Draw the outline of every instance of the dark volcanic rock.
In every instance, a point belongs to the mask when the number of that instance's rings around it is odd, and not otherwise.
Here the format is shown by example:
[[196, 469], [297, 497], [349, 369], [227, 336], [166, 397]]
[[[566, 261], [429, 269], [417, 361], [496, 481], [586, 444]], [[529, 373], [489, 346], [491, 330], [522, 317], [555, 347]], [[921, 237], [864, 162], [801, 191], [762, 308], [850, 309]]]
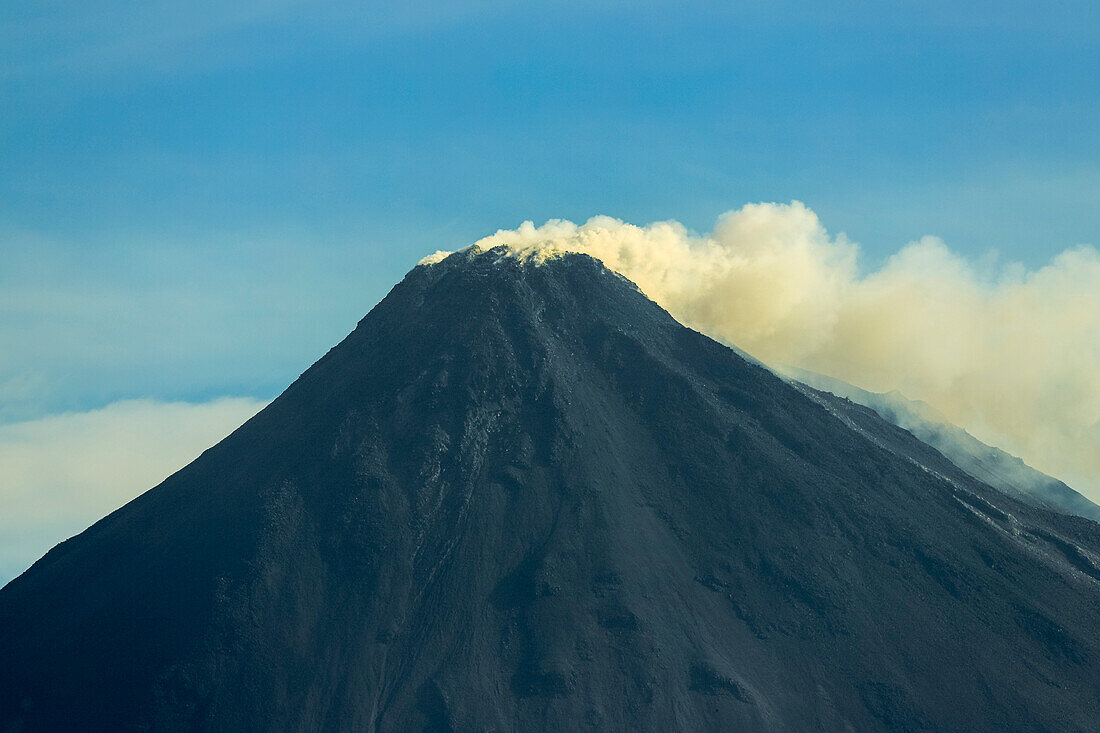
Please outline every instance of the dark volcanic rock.
[[412, 272], [336, 347], [263, 412], [167, 481], [55, 549], [0, 592], [0, 730], [166, 729], [257, 730], [870, 730], [1089, 730], [1100, 717], [1100, 525], [1022, 504], [962, 473], [930, 467], [884, 446], [807, 395], [706, 337], [681, 326], [627, 282], [584, 255], [566, 255], [536, 266], [495, 252], [465, 252]]

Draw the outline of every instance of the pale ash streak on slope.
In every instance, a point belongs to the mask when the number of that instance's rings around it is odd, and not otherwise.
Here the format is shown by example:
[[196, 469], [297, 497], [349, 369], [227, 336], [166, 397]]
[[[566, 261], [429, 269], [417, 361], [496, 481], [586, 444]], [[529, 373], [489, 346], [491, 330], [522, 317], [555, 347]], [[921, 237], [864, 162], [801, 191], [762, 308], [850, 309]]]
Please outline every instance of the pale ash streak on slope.
[[[1100, 317], [1100, 252], [1087, 245], [1065, 250], [1040, 269], [1028, 270], [1017, 264], [973, 263], [950, 251], [942, 241], [930, 236], [906, 245], [874, 272], [860, 272], [858, 245], [825, 230], [815, 213], [800, 202], [751, 204], [721, 216], [711, 234], [696, 235], [674, 220], [640, 227], [608, 217], [596, 217], [581, 225], [554, 219], [537, 228], [531, 221], [480, 240], [476, 247], [508, 246], [520, 257], [546, 258], [565, 251], [586, 252], [635, 282], [647, 294], [687, 325], [740, 347], [769, 364], [785, 364], [833, 376], [876, 392], [902, 391], [907, 397], [928, 402], [948, 421], [1076, 487], [1094, 499], [1100, 498]], [[422, 262], [438, 261], [444, 253], [435, 253]]]
[[[837, 405], [857, 404], [869, 408], [881, 417], [911, 433], [922, 442], [934, 448], [958, 467], [976, 479], [1034, 505], [1079, 515], [1100, 522], [1100, 507], [1061, 482], [1030, 467], [1019, 458], [981, 442], [962, 429], [950, 424], [930, 406], [925, 403], [908, 400], [897, 391], [884, 394], [869, 392], [830, 377], [792, 368], [780, 368], [776, 372], [835, 414]], [[855, 425], [851, 419], [837, 415], [848, 424]]]

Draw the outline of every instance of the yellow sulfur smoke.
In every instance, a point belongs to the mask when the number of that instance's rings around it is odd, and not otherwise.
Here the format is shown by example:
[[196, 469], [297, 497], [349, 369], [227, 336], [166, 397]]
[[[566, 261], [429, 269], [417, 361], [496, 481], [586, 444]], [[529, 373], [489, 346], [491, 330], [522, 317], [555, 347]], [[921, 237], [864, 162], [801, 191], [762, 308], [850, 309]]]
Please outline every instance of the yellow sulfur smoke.
[[1100, 253], [1088, 246], [1067, 250], [1036, 271], [1012, 264], [987, 274], [931, 236], [906, 245], [875, 272], [860, 273], [857, 244], [827, 234], [814, 212], [800, 203], [750, 205], [722, 216], [709, 236], [694, 235], [676, 221], [637, 226], [600, 216], [580, 225], [555, 219], [537, 228], [528, 221], [515, 230], [503, 230], [476, 243], [482, 247], [508, 245], [516, 251], [542, 255], [564, 250], [588, 253], [625, 276], [685, 324], [741, 348], [770, 364], [794, 366], [831, 375], [873, 391], [899, 390], [911, 398], [923, 400], [979, 438], [1018, 455], [1037, 468], [1062, 479], [1095, 500], [1100, 500]]

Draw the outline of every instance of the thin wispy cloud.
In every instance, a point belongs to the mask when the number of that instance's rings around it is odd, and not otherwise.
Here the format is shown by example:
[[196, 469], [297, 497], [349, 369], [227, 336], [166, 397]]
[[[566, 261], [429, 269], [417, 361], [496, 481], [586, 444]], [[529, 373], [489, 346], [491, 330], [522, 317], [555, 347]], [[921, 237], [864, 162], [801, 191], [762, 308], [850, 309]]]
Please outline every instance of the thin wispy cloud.
[[146, 76], [169, 73], [201, 73], [235, 65], [247, 65], [300, 52], [300, 43], [272, 44], [271, 37], [290, 38], [307, 30], [329, 43], [362, 43], [392, 35], [427, 30], [442, 25], [462, 22], [474, 16], [510, 11], [515, 5], [504, 0], [484, 0], [449, 4], [420, 0], [396, 4], [332, 0], [322, 3], [299, 0], [255, 0], [232, 3], [201, 1], [184, 3], [161, 0], [136, 4], [104, 0], [62, 7], [46, 3], [22, 3], [0, 11], [0, 78], [22, 79], [40, 76], [101, 77], [122, 72]]

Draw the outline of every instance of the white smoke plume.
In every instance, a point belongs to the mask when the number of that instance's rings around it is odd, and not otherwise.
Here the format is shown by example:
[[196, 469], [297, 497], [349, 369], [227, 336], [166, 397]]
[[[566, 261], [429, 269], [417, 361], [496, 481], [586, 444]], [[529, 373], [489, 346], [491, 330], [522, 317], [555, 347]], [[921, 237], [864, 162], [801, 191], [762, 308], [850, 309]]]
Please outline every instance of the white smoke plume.
[[904, 395], [930, 403], [954, 423], [1100, 501], [1100, 252], [1088, 245], [1066, 250], [1039, 269], [1029, 271], [1020, 265], [980, 266], [950, 251], [942, 241], [930, 236], [906, 245], [874, 272], [860, 272], [858, 246], [841, 235], [830, 237], [813, 211], [797, 201], [790, 204], [752, 204], [722, 216], [710, 235], [694, 235], [676, 221], [637, 226], [600, 216], [580, 225], [555, 219], [537, 228], [530, 221], [477, 242], [481, 248], [504, 244], [519, 252], [543, 256], [556, 251], [584, 251], [635, 282], [646, 293], [685, 324], [749, 352], [766, 363], [793, 366], [830, 375], [874, 391], [900, 390]]

